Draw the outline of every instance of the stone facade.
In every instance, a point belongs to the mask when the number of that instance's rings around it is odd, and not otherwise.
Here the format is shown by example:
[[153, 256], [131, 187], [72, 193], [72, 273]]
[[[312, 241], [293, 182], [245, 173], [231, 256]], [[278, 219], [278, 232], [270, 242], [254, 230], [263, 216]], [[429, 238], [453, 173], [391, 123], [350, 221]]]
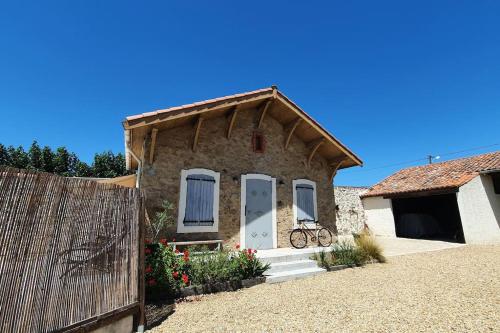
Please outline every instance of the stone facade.
[[334, 193], [336, 205], [336, 222], [339, 235], [348, 235], [359, 232], [364, 228], [366, 221], [366, 217], [362, 202], [359, 196], [369, 189], [366, 187], [334, 186]]
[[202, 168], [220, 172], [219, 221], [218, 233], [188, 234], [176, 234], [176, 226], [167, 231], [168, 237], [174, 237], [178, 240], [221, 239], [232, 245], [240, 242], [240, 207], [241, 175], [252, 173], [264, 174], [276, 178], [277, 235], [278, 247], [289, 247], [289, 233], [293, 227], [293, 197], [292, 180], [297, 179], [307, 179], [316, 182], [318, 217], [321, 223], [336, 233], [334, 205], [330, 180], [330, 170], [326, 161], [319, 153], [315, 154], [310, 166], [307, 166], [307, 159], [310, 149], [298, 138], [292, 137], [288, 150], [284, 149], [285, 133], [283, 126], [271, 117], [266, 117], [259, 132], [263, 134], [265, 139], [265, 151], [261, 153], [254, 153], [252, 147], [252, 138], [259, 113], [254, 109], [238, 111], [231, 138], [226, 139], [227, 119], [223, 117], [204, 120], [199, 137], [198, 145], [195, 152], [191, 149], [194, 131], [192, 126], [180, 127], [158, 131], [154, 162], [151, 166], [146, 162], [142, 175], [141, 186], [146, 192], [149, 217], [160, 207], [162, 200], [168, 200], [176, 205], [174, 216], [177, 222], [181, 169]]

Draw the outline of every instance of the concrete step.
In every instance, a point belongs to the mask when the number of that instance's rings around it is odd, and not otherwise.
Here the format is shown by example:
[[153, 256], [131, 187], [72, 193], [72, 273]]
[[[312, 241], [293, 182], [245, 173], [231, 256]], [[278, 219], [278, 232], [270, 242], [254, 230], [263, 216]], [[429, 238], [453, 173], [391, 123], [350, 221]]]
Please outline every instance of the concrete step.
[[326, 270], [318, 267], [308, 268], [286, 271], [278, 272], [270, 275], [266, 277], [266, 283], [276, 283], [288, 281], [303, 278], [312, 276], [326, 272]]
[[290, 271], [310, 268], [314, 268], [318, 267], [316, 261], [307, 259], [305, 260], [299, 260], [280, 262], [275, 263], [271, 263], [271, 267], [266, 273], [271, 275], [277, 273], [288, 271]]
[[303, 260], [310, 260], [314, 253], [319, 252], [319, 249], [308, 249], [308, 251], [303, 251], [297, 250], [293, 251], [286, 251], [274, 252], [266, 251], [266, 253], [260, 253], [256, 256], [263, 262], [272, 264], [275, 263], [289, 262]]

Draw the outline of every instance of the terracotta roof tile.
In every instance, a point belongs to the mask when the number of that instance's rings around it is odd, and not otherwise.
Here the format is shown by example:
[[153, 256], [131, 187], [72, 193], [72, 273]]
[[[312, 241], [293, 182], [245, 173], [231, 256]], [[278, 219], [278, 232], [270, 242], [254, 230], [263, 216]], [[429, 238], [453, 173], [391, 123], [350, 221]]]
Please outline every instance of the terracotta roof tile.
[[500, 170], [500, 151], [438, 163], [404, 169], [392, 175], [370, 188], [362, 197], [382, 196], [443, 189], [455, 189], [465, 184], [473, 179], [482, 171], [495, 170]]

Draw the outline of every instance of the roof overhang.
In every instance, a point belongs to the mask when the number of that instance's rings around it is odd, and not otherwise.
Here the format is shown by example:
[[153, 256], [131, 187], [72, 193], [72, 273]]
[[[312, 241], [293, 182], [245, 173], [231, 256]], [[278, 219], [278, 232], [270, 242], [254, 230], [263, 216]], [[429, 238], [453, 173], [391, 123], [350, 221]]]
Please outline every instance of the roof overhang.
[[277, 120], [284, 126], [289, 126], [295, 123], [299, 123], [294, 130], [294, 134], [307, 144], [323, 139], [325, 143], [318, 148], [317, 152], [333, 164], [343, 162], [337, 167], [341, 169], [360, 165], [364, 162], [306, 113], [297, 105], [274, 87], [257, 90], [250, 92], [218, 98], [196, 103], [156, 111], [128, 117], [123, 122], [125, 133], [126, 159], [127, 169], [133, 169], [137, 167], [137, 162], [131, 155], [141, 156], [144, 141], [154, 128], [160, 131], [171, 128], [190, 125], [201, 115], [206, 119], [225, 116], [236, 107], [241, 110], [248, 109], [259, 109], [269, 101], [273, 101], [266, 114]]
[[392, 193], [381, 195], [384, 199], [392, 199], [408, 198], [427, 197], [425, 196], [443, 195], [457, 193], [460, 189], [457, 187], [450, 187], [448, 188], [443, 188], [424, 190], [410, 192]]
[[492, 169], [490, 170], [485, 170], [478, 172], [481, 174], [487, 174], [500, 173], [500, 169]]

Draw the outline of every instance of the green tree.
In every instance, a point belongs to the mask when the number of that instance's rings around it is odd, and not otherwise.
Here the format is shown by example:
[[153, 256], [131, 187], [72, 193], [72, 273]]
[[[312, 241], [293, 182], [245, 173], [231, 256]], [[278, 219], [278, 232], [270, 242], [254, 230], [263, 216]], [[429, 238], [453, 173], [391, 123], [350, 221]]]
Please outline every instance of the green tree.
[[0, 144], [0, 166], [9, 166], [11, 165], [10, 156], [8, 151], [6, 147], [2, 144]]
[[114, 171], [116, 172], [117, 176], [122, 176], [127, 174], [125, 158], [123, 154], [121, 153], [117, 153], [119, 154], [115, 155], [113, 166]]
[[45, 146], [42, 151], [41, 157], [42, 163], [42, 170], [46, 172], [53, 173], [54, 171], [54, 154], [49, 146]]
[[71, 172], [70, 170], [71, 164], [71, 158], [70, 154], [66, 148], [64, 147], [59, 147], [56, 151], [55, 155], [53, 159], [53, 164], [54, 168], [53, 172], [60, 175], [65, 176], [69, 176]]
[[95, 177], [109, 178], [121, 176], [126, 174], [125, 165], [125, 160], [123, 154], [119, 153], [120, 154], [115, 155], [110, 151], [96, 154], [95, 153], [93, 166], [94, 172]]
[[66, 147], [59, 147], [55, 152], [48, 146], [44, 146], [42, 150], [35, 139], [26, 153], [21, 145], [17, 148], [12, 146], [6, 147], [0, 143], [0, 165], [4, 165], [19, 168], [24, 168], [58, 174], [64, 176], [94, 177], [111, 178], [126, 175], [125, 158], [122, 153], [115, 154], [110, 151], [95, 154], [93, 164], [89, 166], [87, 163], [80, 161], [76, 154], [68, 151]]
[[93, 168], [86, 163], [81, 161], [79, 161], [76, 163], [75, 170], [75, 174], [73, 174], [77, 177], [93, 177]]
[[42, 151], [36, 140], [34, 140], [28, 152], [29, 158], [29, 169], [40, 171], [43, 170]]
[[29, 164], [29, 157], [22, 146], [18, 146], [17, 148], [12, 147], [14, 146], [9, 146], [8, 151], [10, 156], [11, 162], [11, 166], [17, 168], [21, 169], [25, 169], [28, 168]]
[[68, 171], [66, 175], [67, 176], [76, 176], [77, 172], [77, 168], [80, 163], [81, 163], [79, 159], [75, 153], [70, 153], [69, 158], [69, 162]]

